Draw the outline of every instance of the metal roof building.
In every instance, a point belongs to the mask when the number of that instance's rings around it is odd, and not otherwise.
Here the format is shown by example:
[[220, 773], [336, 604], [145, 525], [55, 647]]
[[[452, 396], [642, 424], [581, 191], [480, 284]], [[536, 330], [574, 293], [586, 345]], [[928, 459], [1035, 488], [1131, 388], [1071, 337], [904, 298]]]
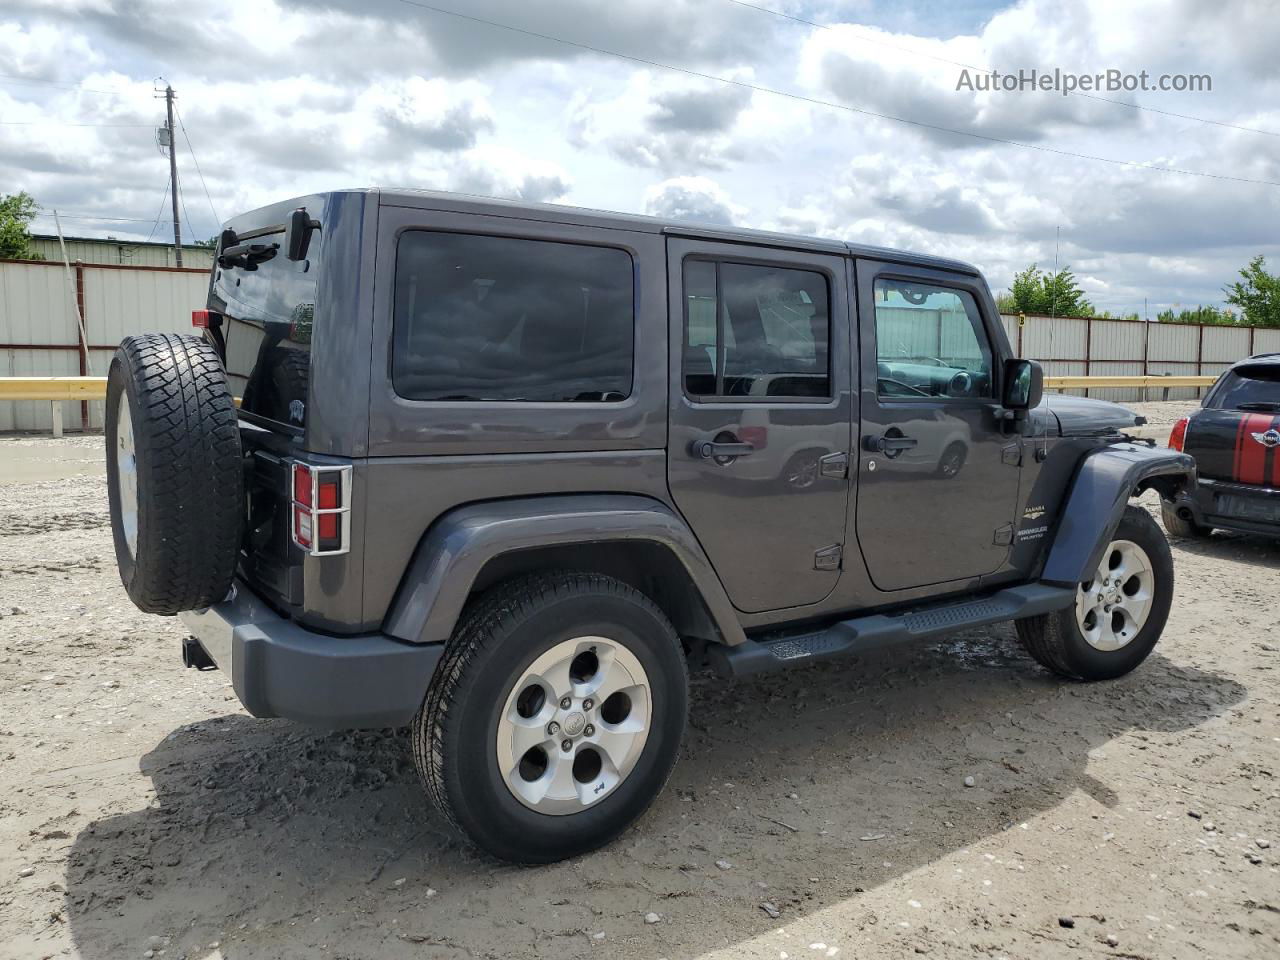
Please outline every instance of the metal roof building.
[[[68, 259], [73, 263], [124, 265], [154, 267], [176, 267], [173, 245], [169, 243], [102, 238], [68, 237], [65, 237]], [[31, 249], [47, 260], [61, 262], [62, 255], [56, 235], [32, 234]], [[183, 244], [183, 267], [207, 269], [212, 265], [213, 251], [208, 248]]]

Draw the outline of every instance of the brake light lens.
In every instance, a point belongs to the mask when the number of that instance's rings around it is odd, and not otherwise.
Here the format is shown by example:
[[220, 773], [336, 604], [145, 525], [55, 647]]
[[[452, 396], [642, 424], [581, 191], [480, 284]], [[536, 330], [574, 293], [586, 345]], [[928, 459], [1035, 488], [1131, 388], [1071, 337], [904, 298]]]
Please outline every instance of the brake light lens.
[[192, 310], [192, 327], [206, 329], [210, 326], [210, 322], [213, 312], [205, 309]]
[[352, 470], [351, 466], [323, 466], [294, 462], [291, 466], [291, 537], [294, 543], [312, 555], [334, 555], [348, 552], [350, 546], [349, 507]]
[[1189, 423], [1189, 416], [1184, 416], [1175, 422], [1170, 435], [1168, 446], [1172, 449], [1181, 452], [1184, 450], [1185, 442], [1185, 438]]

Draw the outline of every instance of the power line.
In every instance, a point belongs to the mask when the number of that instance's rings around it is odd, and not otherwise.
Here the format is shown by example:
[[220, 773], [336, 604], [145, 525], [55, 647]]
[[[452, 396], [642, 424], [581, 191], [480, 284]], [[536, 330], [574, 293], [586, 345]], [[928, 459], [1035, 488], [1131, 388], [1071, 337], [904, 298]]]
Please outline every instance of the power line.
[[151, 229], [148, 235], [147, 242], [151, 241], [159, 224], [164, 212], [164, 207], [169, 195], [169, 180], [167, 179], [163, 194], [162, 194], [160, 207]]
[[103, 90], [82, 87], [77, 83], [73, 83], [43, 79], [0, 74], [0, 83], [9, 84], [32, 85], [46, 85], [75, 91], [115, 97], [124, 97], [130, 95], [124, 92]]
[[1145, 170], [1226, 181], [1276, 186], [1280, 186], [1280, 182], [1185, 169], [1082, 153], [957, 129], [785, 91], [737, 79], [720, 76], [616, 51], [434, 6], [415, 0], [398, 0], [398, 2], [432, 12], [599, 54], [770, 95], [830, 108], [993, 143], [999, 143], [1052, 154]]
[[189, 150], [214, 218], [215, 227], [221, 223], [221, 219], [217, 215], [211, 196], [199, 165], [190, 139], [185, 128], [180, 112], [175, 105], [175, 113]]
[[[152, 222], [150, 218], [135, 218], [103, 216], [94, 214], [68, 214], [59, 210], [59, 216], [63, 219], [114, 222], [125, 222], [148, 223]], [[36, 216], [51, 219], [53, 214], [45, 214], [41, 213]]]
[[78, 127], [123, 128], [148, 128], [155, 125], [148, 123], [94, 123], [53, 120], [27, 121], [20, 121], [0, 120], [0, 125], [44, 126], [48, 125]]
[[[1274, 137], [1280, 137], [1280, 133], [1208, 118], [1185, 114], [1080, 91], [1067, 91], [1068, 95], [1089, 99], [1137, 110]], [[960, 62], [874, 37], [864, 35], [856, 38], [863, 42], [886, 47], [917, 56], [983, 73], [992, 73], [992, 68]], [[743, 0], [724, 0], [734, 5], [823, 30], [837, 30], [836, 26], [819, 22]], [[862, 31], [858, 25], [841, 25], [847, 30]]]
[[194, 242], [196, 235], [189, 213], [185, 205], [185, 196], [181, 189], [179, 182], [179, 200], [184, 218], [186, 222], [188, 230], [188, 234], [192, 242]]

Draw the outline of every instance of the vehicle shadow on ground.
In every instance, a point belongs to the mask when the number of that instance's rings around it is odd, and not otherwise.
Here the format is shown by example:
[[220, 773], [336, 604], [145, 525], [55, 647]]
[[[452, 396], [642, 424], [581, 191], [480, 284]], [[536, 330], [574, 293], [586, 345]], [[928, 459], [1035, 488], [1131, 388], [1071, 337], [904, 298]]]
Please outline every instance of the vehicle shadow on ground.
[[[142, 955], [152, 937], [167, 937], [165, 958], [541, 956], [687, 957], [732, 945], [844, 900], [1050, 810], [1079, 789], [1105, 808], [1117, 803], [1112, 788], [1086, 771], [1089, 752], [1130, 731], [1170, 733], [1193, 728], [1241, 701], [1247, 690], [1232, 680], [1176, 664], [1157, 654], [1128, 679], [1093, 685], [1060, 683], [1023, 658], [1007, 625], [872, 659], [835, 661], [735, 685], [698, 677], [684, 755], [663, 795], [640, 823], [604, 851], [551, 867], [520, 868], [494, 863], [456, 839], [424, 799], [412, 770], [403, 731], [322, 734], [285, 722], [226, 716], [178, 728], [141, 760], [156, 792], [152, 806], [95, 821], [77, 836], [69, 856], [65, 912], [78, 954], [90, 960]], [[770, 919], [760, 905], [767, 900], [783, 919]], [[645, 925], [650, 910], [663, 922]]]
[[1210, 536], [1203, 538], [1180, 538], [1171, 540], [1171, 545], [1175, 551], [1184, 551], [1195, 555], [1239, 562], [1273, 570], [1280, 569], [1280, 537], [1267, 537], [1262, 535], [1221, 530], [1216, 530]]

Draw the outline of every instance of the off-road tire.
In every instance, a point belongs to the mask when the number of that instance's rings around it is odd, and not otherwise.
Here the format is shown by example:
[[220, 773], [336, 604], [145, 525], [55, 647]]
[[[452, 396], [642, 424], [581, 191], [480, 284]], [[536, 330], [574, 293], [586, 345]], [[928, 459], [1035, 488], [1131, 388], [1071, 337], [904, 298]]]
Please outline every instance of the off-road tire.
[[1161, 501], [1161, 518], [1165, 528], [1171, 536], [1188, 539], [1201, 539], [1210, 536], [1212, 532], [1212, 528], [1201, 525], [1192, 520], [1185, 520], [1177, 515], [1175, 506]]
[[[105, 430], [108, 493], [115, 551], [122, 583], [132, 600], [143, 612], [166, 615], [206, 607], [223, 599], [231, 588], [241, 536], [243, 503], [241, 447], [235, 407], [220, 358], [213, 346], [196, 337], [157, 334], [125, 338], [115, 353], [108, 375]], [[122, 526], [117, 454], [120, 398], [127, 395], [135, 448], [138, 522], [136, 556], [130, 548]]]
[[[549, 863], [593, 850], [611, 841], [643, 813], [664, 786], [675, 763], [687, 714], [687, 667], [680, 641], [664, 613], [646, 596], [618, 579], [593, 573], [558, 572], [519, 577], [496, 585], [469, 606], [453, 635], [410, 732], [416, 770], [433, 802], [450, 823], [484, 851], [502, 860], [521, 863]], [[518, 802], [500, 776], [495, 745], [499, 715], [515, 682], [538, 656], [562, 640], [590, 634], [622, 639], [646, 670], [653, 702], [651, 731], [634, 769], [608, 796], [578, 812], [559, 816], [536, 812]]]
[[1129, 540], [1141, 546], [1151, 561], [1155, 578], [1155, 597], [1148, 618], [1133, 640], [1117, 650], [1105, 651], [1094, 648], [1085, 639], [1076, 620], [1075, 604], [1064, 610], [1022, 619], [1015, 622], [1015, 630], [1022, 645], [1035, 660], [1050, 671], [1067, 678], [1090, 681], [1116, 678], [1133, 670], [1146, 659], [1161, 635], [1169, 614], [1174, 584], [1172, 555], [1164, 533], [1145, 509], [1129, 505], [1112, 540]]

